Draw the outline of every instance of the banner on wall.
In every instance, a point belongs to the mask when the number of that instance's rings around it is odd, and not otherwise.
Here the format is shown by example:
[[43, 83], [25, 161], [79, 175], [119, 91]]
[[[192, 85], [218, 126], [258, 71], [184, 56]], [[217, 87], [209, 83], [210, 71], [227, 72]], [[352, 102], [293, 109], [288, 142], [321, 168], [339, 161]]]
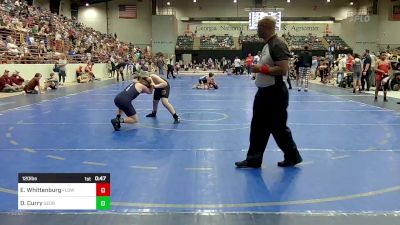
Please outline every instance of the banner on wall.
[[[254, 35], [258, 32], [255, 30], [250, 30], [248, 24], [233, 24], [227, 23], [213, 24], [191, 23], [188, 24], [185, 33], [192, 33], [198, 36], [222, 35], [226, 34], [232, 36], [238, 37], [241, 33], [244, 35]], [[277, 32], [278, 34], [289, 33], [292, 35], [298, 36], [312, 34], [316, 36], [334, 35], [340, 35], [340, 24], [336, 23], [320, 23], [316, 24], [304, 23], [283, 23], [281, 26], [281, 30]]]

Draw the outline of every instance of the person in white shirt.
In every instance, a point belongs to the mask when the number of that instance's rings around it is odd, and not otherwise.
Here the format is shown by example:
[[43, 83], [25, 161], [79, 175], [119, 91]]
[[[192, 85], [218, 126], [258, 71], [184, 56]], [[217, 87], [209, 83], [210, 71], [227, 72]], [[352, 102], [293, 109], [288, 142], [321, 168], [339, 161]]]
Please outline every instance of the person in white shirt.
[[9, 52], [13, 55], [17, 55], [21, 53], [20, 52], [18, 48], [18, 46], [13, 43], [7, 43], [7, 48]]
[[259, 57], [260, 53], [258, 53], [258, 54], [254, 56], [253, 60], [253, 64], [258, 64], [260, 61], [260, 55]]
[[234, 72], [237, 76], [240, 71], [240, 69], [241, 59], [240, 61], [239, 57], [236, 57], [234, 61], [234, 64], [235, 70]]
[[[260, 52], [257, 52], [259, 53], [255, 55], [253, 59], [253, 65], [255, 65], [259, 64], [260, 60]], [[252, 79], [255, 80], [255, 75], [257, 75], [253, 73], [252, 75]]]
[[344, 75], [344, 74], [346, 70], [346, 64], [347, 60], [345, 56], [341, 56], [339, 59], [338, 68], [337, 79], [337, 83], [338, 85], [345, 76]]
[[371, 55], [370, 53], [371, 61], [371, 72], [372, 76], [370, 76], [369, 82], [371, 83], [369, 84], [374, 84], [375, 82], [375, 75], [374, 77], [375, 71], [375, 67], [376, 63], [378, 60], [377, 56], [376, 55], [374, 51]]
[[311, 71], [311, 79], [314, 79], [312, 80], [316, 79], [316, 72], [318, 65], [318, 61], [316, 56], [313, 56], [312, 60]]

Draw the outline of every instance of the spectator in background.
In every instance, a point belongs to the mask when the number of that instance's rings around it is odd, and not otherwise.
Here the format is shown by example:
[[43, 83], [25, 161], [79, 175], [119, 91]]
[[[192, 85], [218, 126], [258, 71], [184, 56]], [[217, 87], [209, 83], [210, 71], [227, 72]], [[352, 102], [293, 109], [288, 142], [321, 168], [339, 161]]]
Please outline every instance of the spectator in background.
[[[42, 94], [44, 93], [41, 88], [40, 85], [40, 80], [42, 76], [40, 73], [36, 73], [32, 79], [25, 85], [24, 90], [26, 94]], [[37, 88], [39, 90], [36, 90], [36, 86]]]
[[329, 64], [329, 68], [332, 68], [330, 69], [334, 68], [334, 57], [332, 53], [328, 53], [327, 58]]
[[39, 42], [38, 47], [39, 56], [41, 56], [41, 54], [47, 53], [47, 49], [43, 40]]
[[17, 88], [17, 87], [12, 81], [8, 70], [5, 70], [3, 75], [0, 78], [0, 92], [16, 92], [21, 90]]
[[[260, 60], [260, 57], [261, 53], [259, 52], [254, 56], [253, 61], [253, 65], [255, 65], [259, 64]], [[253, 74], [252, 79], [255, 80], [255, 74]]]
[[87, 76], [85, 76], [85, 79], [83, 76], [85, 73], [84, 67], [82, 65], [78, 65], [80, 66], [76, 69], [76, 78], [78, 83], [86, 83], [87, 81]]
[[223, 72], [226, 72], [228, 68], [228, 64], [226, 59], [224, 56], [221, 60], [222, 68]]
[[301, 89], [303, 85], [303, 78], [304, 80], [304, 91], [307, 92], [308, 90], [308, 78], [310, 73], [310, 69], [312, 65], [312, 54], [309, 50], [308, 52], [309, 47], [308, 46], [304, 46], [304, 51], [301, 52], [299, 56], [299, 67], [300, 85], [298, 82], [298, 91], [301, 91]]
[[16, 40], [12, 39], [7, 43], [7, 49], [10, 54], [16, 56], [14, 55], [19, 55], [20, 53], [20, 51], [18, 47], [15, 43], [15, 41]]
[[374, 78], [375, 70], [376, 63], [378, 59], [375, 52], [374, 51], [371, 55], [370, 53], [371, 61], [371, 71], [369, 79], [369, 84], [372, 85], [370, 84], [374, 85], [375, 81], [374, 83], [375, 77]]
[[234, 61], [234, 65], [235, 69], [234, 73], [237, 75], [240, 73], [240, 69], [241, 59], [240, 61], [239, 57], [236, 57]]
[[66, 58], [65, 54], [61, 54], [60, 57], [60, 58], [58, 62], [59, 71], [58, 73], [59, 77], [59, 81], [60, 85], [64, 85], [65, 81], [66, 73], [66, 67], [68, 63]]
[[248, 55], [248, 57], [247, 55], [245, 62], [246, 60], [246, 66], [247, 72], [250, 76], [251, 74], [251, 67], [253, 64], [254, 59], [252, 55], [251, 54], [250, 52]]
[[125, 60], [125, 61], [121, 59], [119, 63], [116, 65], [117, 77], [117, 82], [119, 82], [119, 77], [121, 74], [122, 81], [124, 81], [124, 69], [127, 65], [128, 60]]
[[17, 71], [14, 71], [11, 77], [12, 82], [16, 84], [19, 88], [20, 89], [22, 89], [23, 88], [23, 84], [25, 80], [18, 74], [21, 72]]
[[352, 64], [353, 76], [353, 93], [356, 93], [356, 89], [358, 86], [359, 90], [359, 93], [361, 93], [361, 87], [360, 82], [362, 79], [361, 80], [361, 75], [363, 68], [361, 60], [359, 55], [357, 54], [355, 54], [354, 57], [353, 66]]
[[111, 60], [111, 68], [112, 72], [111, 70], [111, 76], [114, 78], [116, 70], [116, 65], [114, 59], [113, 61], [111, 57], [110, 62]]
[[328, 82], [328, 78], [329, 72], [328, 63], [325, 59], [325, 58], [322, 57], [320, 60], [319, 67], [319, 72], [321, 79], [321, 83], [327, 84], [326, 83]]
[[45, 91], [48, 88], [50, 88], [54, 90], [54, 89], [58, 89], [58, 85], [59, 83], [57, 79], [56, 78], [54, 73], [50, 73], [50, 77], [48, 78], [47, 79], [45, 83]]
[[106, 67], [107, 69], [108, 78], [114, 77], [113, 76], [112, 64], [111, 60], [108, 60]]
[[163, 66], [164, 68], [164, 60], [163, 55], [159, 55], [157, 58], [156, 64], [157, 64], [159, 75], [164, 75]]
[[0, 41], [0, 51], [4, 52], [7, 51], [7, 47], [5, 42], [3, 40], [1, 36]]
[[167, 79], [169, 79], [169, 75], [171, 74], [174, 80], [176, 77], [173, 72], [174, 72], [173, 62], [173, 58], [172, 57], [168, 60], [167, 69]]
[[337, 84], [341, 84], [340, 83], [344, 78], [345, 77], [344, 74], [346, 70], [346, 58], [343, 54], [338, 60], [338, 67], [337, 80]]
[[367, 49], [366, 49], [364, 54], [363, 71], [362, 70], [361, 85], [363, 91], [366, 83], [367, 89], [365, 90], [369, 91], [370, 87], [370, 82], [369, 82], [371, 74], [371, 64], [372, 66], [371, 58], [369, 54], [369, 50]]
[[95, 79], [95, 74], [93, 72], [93, 65], [95, 65], [91, 62], [88, 62], [88, 63], [85, 68], [85, 73], [89, 76], [89, 80], [92, 81]]
[[316, 79], [316, 73], [318, 66], [318, 60], [316, 56], [313, 56], [312, 61], [311, 69], [310, 71], [311, 75], [311, 79], [314, 79], [312, 80]]

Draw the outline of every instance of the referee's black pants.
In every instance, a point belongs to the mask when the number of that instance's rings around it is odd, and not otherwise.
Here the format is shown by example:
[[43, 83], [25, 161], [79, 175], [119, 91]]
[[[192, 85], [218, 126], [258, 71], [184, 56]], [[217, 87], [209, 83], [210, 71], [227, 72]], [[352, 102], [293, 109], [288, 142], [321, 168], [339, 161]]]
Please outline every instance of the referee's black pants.
[[174, 79], [175, 77], [173, 71], [174, 73], [174, 69], [172, 65], [168, 64], [167, 67], [167, 76], [168, 80], [169, 78], [170, 73]]
[[299, 158], [301, 158], [296, 145], [292, 137], [291, 131], [289, 127], [287, 127], [287, 110], [289, 99], [288, 91], [286, 86], [282, 81], [278, 84], [264, 88], [259, 88], [254, 100], [253, 109], [253, 115], [251, 125], [250, 140], [250, 144], [246, 160], [253, 165], [262, 165], [263, 155], [267, 145], [270, 134], [272, 134], [278, 146], [284, 153], [284, 160], [290, 162], [297, 162]]

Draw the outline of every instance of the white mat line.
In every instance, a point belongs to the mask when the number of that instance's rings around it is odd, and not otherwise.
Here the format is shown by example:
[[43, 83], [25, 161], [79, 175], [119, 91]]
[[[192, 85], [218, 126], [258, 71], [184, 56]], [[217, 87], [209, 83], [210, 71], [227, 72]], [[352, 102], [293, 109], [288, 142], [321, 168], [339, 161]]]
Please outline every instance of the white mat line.
[[[289, 125], [302, 126], [400, 126], [400, 123], [386, 124], [379, 124], [369, 123], [365, 124], [359, 123], [347, 124], [337, 123], [339, 124], [331, 123], [288, 123]], [[0, 123], [0, 125], [110, 125], [110, 123], [102, 122], [94, 123], [96, 122], [90, 123], [83, 123], [79, 122], [73, 123], [62, 122], [58, 123], [33, 123], [23, 122], [21, 123]], [[211, 126], [249, 126], [250, 124], [251, 123], [245, 124], [216, 124], [194, 123], [183, 123], [180, 125], [184, 124], [194, 126], [210, 125]], [[141, 123], [143, 124], [136, 124], [138, 125], [142, 125], [151, 126], [155, 124], [145, 124]], [[150, 128], [158, 128], [162, 129], [164, 127], [147, 127]], [[165, 123], [162, 125], [173, 125], [172, 123], [170, 124]], [[179, 130], [179, 126], [175, 129], [174, 127], [174, 130]]]
[[[29, 150], [37, 152], [40, 151], [50, 151], [54, 152], [65, 151], [211, 151], [209, 152], [218, 151], [230, 151], [247, 152], [247, 149], [224, 149], [202, 148], [56, 148], [37, 148]], [[371, 152], [369, 153], [376, 152], [400, 152], [400, 149], [341, 149], [337, 149], [321, 148], [323, 149], [315, 148], [300, 148], [299, 151], [306, 152]], [[0, 149], [0, 151], [24, 151], [20, 148], [3, 148], [5, 149]], [[272, 152], [281, 152], [281, 149], [267, 149], [267, 151]]]

